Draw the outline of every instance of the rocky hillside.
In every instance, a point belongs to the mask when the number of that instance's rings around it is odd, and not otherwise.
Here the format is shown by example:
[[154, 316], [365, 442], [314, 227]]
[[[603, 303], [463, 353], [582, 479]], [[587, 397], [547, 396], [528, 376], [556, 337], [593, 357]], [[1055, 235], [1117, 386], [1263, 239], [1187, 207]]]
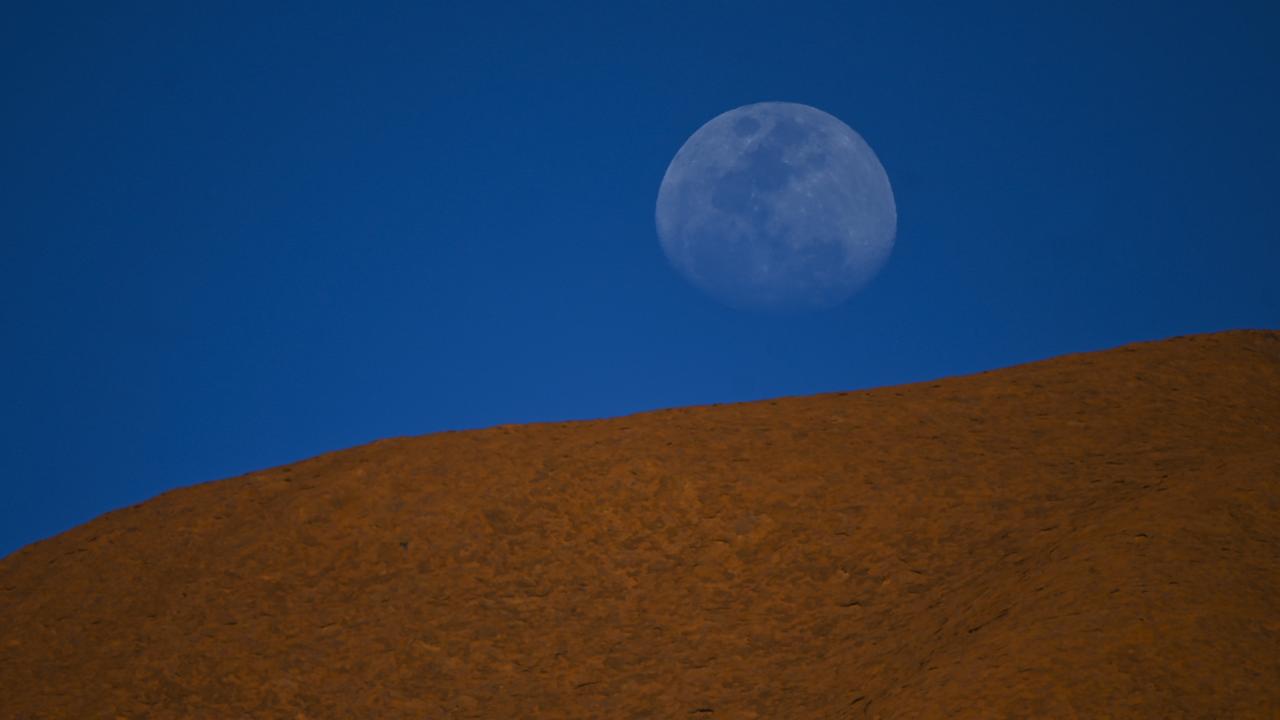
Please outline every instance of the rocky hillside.
[[178, 489], [25, 548], [0, 561], [0, 718], [50, 718], [578, 718], [1277, 717], [1280, 713], [1280, 332], [1233, 332], [1173, 339], [908, 386], [732, 405], [676, 409], [598, 421], [504, 427], [384, 441], [245, 476]]

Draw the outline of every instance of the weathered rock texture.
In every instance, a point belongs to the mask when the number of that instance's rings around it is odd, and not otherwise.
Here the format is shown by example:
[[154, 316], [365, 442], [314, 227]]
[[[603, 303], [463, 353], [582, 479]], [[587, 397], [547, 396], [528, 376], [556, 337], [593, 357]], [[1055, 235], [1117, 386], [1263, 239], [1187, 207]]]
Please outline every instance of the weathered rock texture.
[[1234, 332], [1137, 345], [935, 382], [861, 392], [656, 412], [602, 421], [520, 426], [388, 440], [233, 479], [178, 489], [23, 549], [0, 561], [0, 718], [576, 718], [1279, 717], [1280, 713], [1280, 333]]

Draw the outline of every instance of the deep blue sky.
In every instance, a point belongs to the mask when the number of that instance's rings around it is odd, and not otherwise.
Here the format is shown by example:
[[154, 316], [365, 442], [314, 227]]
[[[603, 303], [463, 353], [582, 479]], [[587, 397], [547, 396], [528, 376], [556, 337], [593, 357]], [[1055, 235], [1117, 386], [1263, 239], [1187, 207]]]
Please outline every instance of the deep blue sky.
[[[989, 369], [1048, 356], [1185, 333], [1280, 325], [1280, 25], [1274, 3], [1181, 2], [954, 3], [678, 1], [498, 4], [414, 2], [9, 3], [0, 30], [0, 308], [0, 424], [0, 555], [166, 489], [241, 474], [384, 437], [521, 422], [612, 416], [654, 408], [862, 388]], [[664, 260], [654, 232], [654, 201], [665, 167], [688, 136], [721, 111], [764, 99], [807, 103], [843, 119], [874, 147], [893, 182], [899, 213], [898, 245], [881, 275], [844, 307], [811, 315], [772, 318], [725, 309], [686, 285]]]

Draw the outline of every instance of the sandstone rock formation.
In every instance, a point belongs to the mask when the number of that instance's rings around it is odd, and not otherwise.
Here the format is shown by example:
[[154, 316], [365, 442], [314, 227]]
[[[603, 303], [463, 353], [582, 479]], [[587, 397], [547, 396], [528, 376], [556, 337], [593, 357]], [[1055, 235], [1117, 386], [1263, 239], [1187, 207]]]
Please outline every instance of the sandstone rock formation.
[[585, 718], [1280, 717], [1280, 332], [1234, 332], [1142, 344], [910, 386], [731, 405], [676, 409], [598, 421], [504, 427], [384, 441], [245, 476], [173, 490], [0, 559], [0, 718]]

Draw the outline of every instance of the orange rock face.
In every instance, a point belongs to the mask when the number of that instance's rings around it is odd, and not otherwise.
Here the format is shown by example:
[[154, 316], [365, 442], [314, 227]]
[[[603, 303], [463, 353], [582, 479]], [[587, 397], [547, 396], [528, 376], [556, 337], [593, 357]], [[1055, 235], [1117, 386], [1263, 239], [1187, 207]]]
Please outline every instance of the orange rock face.
[[1142, 344], [971, 376], [871, 391], [656, 412], [600, 421], [508, 427], [384, 441], [245, 476], [181, 489], [113, 513], [0, 560], [0, 718], [589, 718], [1280, 717], [1280, 333], [1234, 332]]

